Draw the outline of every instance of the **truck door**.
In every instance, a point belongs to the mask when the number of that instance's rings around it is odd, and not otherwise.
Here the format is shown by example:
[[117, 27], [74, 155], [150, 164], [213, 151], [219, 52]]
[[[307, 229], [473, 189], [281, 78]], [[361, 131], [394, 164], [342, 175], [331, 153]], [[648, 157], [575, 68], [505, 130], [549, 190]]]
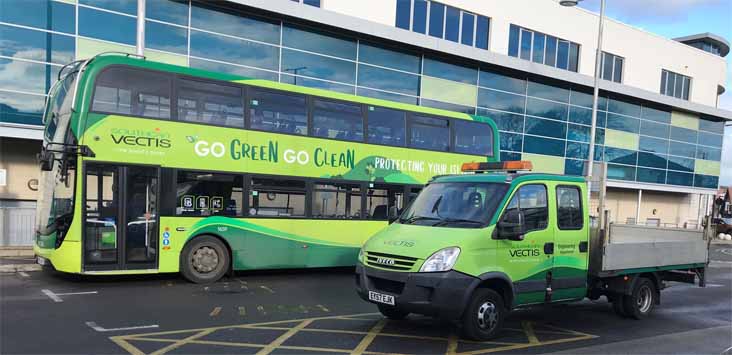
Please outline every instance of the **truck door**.
[[523, 218], [524, 239], [520, 241], [504, 240], [498, 240], [499, 263], [513, 281], [517, 296], [516, 301], [517, 305], [545, 302], [547, 293], [548, 275], [553, 269], [552, 254], [545, 254], [545, 248], [549, 248], [554, 241], [554, 229], [549, 226], [549, 217], [548, 190], [545, 184], [530, 183], [521, 186], [515, 191], [503, 213], [504, 217], [509, 211], [519, 209]]
[[583, 193], [579, 185], [556, 185], [555, 193], [556, 218], [552, 220], [554, 234], [553, 257], [553, 265], [550, 277], [550, 286], [552, 291], [550, 295], [551, 301], [558, 301], [585, 297], [586, 292], [588, 257], [588, 228], [586, 218], [586, 212], [582, 202]]

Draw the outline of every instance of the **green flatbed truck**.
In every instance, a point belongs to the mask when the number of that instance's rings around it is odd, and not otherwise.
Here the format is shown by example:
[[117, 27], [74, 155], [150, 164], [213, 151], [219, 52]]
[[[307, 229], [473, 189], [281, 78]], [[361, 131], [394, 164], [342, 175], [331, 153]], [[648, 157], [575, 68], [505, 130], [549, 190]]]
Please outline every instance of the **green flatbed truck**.
[[708, 233], [704, 230], [675, 229], [609, 223], [592, 220], [588, 212], [587, 182], [581, 177], [516, 172], [530, 167], [530, 162], [506, 162], [502, 163], [467, 163], [462, 170], [475, 173], [434, 177], [393, 223], [369, 239], [361, 250], [356, 270], [356, 290], [363, 299], [376, 304], [381, 313], [390, 319], [400, 319], [414, 313], [459, 321], [466, 337], [477, 340], [490, 339], [498, 333], [507, 314], [513, 309], [532, 305], [595, 299], [605, 295], [617, 313], [625, 317], [639, 319], [646, 317], [660, 301], [660, 292], [668, 281], [703, 284], [708, 257]]

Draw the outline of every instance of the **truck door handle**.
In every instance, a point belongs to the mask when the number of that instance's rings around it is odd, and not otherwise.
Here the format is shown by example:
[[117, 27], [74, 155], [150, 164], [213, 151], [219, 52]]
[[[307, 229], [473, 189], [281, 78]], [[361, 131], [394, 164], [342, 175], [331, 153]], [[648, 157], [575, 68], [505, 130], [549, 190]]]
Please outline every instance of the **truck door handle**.
[[554, 253], [554, 242], [544, 243], [544, 253], [548, 255]]
[[586, 241], [581, 241], [579, 244], [579, 252], [584, 253], [586, 253], [588, 250], [588, 242]]

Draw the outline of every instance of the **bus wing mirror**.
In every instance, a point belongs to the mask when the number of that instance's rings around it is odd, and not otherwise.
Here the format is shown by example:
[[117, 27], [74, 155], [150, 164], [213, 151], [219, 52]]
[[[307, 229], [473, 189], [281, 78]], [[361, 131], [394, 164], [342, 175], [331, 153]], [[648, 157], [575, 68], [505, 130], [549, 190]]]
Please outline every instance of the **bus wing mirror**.
[[388, 210], [388, 220], [390, 224], [397, 220], [399, 215], [399, 212], [396, 206], [390, 206]]
[[498, 223], [496, 228], [495, 239], [506, 239], [516, 241], [520, 241], [524, 239], [524, 213], [518, 209], [511, 209], [506, 211], [501, 219]]

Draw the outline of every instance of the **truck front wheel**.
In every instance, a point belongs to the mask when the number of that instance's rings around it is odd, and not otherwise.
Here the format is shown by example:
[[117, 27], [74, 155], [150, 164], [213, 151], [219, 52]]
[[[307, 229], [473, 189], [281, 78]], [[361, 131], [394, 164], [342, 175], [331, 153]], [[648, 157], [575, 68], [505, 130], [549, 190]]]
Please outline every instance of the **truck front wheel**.
[[484, 288], [480, 288], [475, 290], [468, 305], [465, 310], [462, 319], [463, 331], [465, 336], [470, 339], [480, 341], [484, 341], [494, 338], [500, 331], [502, 327], [504, 319], [508, 310], [505, 308], [503, 299], [495, 290]]
[[629, 318], [640, 319], [647, 317], [652, 311], [656, 302], [657, 292], [653, 282], [647, 278], [640, 278], [635, 284], [631, 294], [624, 297], [623, 304], [625, 313]]

